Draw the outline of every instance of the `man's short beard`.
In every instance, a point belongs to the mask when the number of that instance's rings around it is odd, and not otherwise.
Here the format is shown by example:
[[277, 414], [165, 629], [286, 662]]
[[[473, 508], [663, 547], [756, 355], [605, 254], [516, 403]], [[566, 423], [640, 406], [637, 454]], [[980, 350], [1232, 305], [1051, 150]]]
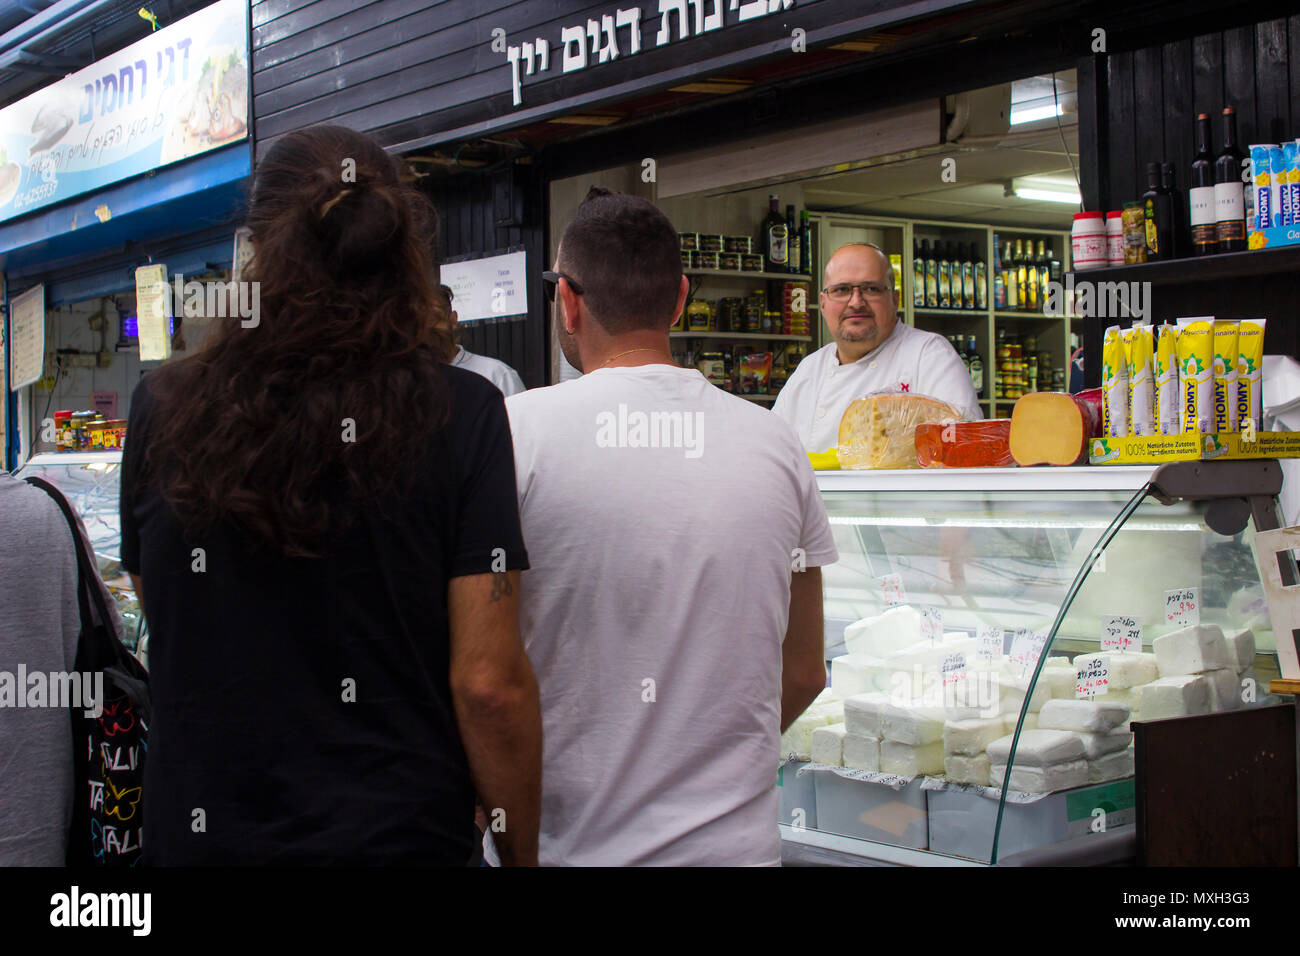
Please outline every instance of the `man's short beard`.
[[846, 329], [843, 323], [839, 326], [835, 337], [843, 341], [850, 342], [858, 342], [869, 341], [873, 339], [878, 335], [879, 329], [878, 325], [874, 323], [864, 326], [861, 332], [856, 334]]

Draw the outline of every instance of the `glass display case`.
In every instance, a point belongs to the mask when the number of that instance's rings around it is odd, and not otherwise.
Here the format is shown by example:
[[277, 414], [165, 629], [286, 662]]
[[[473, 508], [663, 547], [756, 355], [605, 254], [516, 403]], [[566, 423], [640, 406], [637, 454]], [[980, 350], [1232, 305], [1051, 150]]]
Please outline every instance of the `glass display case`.
[[1134, 824], [1132, 722], [1279, 703], [1267, 690], [1278, 671], [1274, 639], [1251, 544], [1255, 528], [1276, 527], [1276, 491], [1282, 481], [1276, 462], [1191, 462], [1163, 489], [1155, 466], [818, 473], [818, 479], [839, 553], [838, 563], [822, 569], [829, 687], [782, 737], [781, 823], [787, 861], [886, 862], [927, 865], [990, 864], [1018, 853]]
[[120, 475], [122, 455], [120, 451], [49, 453], [35, 455], [14, 474], [19, 479], [34, 476], [42, 477], [54, 484], [67, 498], [84, 523], [103, 579], [116, 602], [123, 621], [126, 645], [143, 660], [147, 660], [147, 632], [143, 613], [129, 576], [121, 566], [120, 555], [121, 538], [119, 516]]

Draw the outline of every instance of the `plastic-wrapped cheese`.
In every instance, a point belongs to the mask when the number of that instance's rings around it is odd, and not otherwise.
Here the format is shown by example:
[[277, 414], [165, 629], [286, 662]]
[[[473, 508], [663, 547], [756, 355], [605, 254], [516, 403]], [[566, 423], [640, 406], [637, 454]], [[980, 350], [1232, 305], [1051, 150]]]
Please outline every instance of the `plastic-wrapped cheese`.
[[1100, 415], [1089, 402], [1069, 393], [1038, 392], [1022, 395], [1013, 408], [1009, 438], [1009, 449], [1016, 462], [1023, 467], [1041, 464], [1065, 466], [1087, 461], [1089, 441], [1098, 435], [1100, 428]]
[[1226, 643], [1222, 630], [1216, 624], [1191, 626], [1155, 638], [1152, 645], [1155, 652], [1160, 676], [1166, 677], [1198, 673], [1235, 665], [1230, 661]]
[[884, 690], [888, 685], [882, 686], [885, 677], [889, 672], [884, 659], [862, 654], [848, 654], [831, 660], [831, 687], [834, 693], [843, 700], [860, 694]]
[[892, 703], [884, 710], [882, 722], [882, 735], [885, 739], [911, 746], [921, 746], [936, 742], [940, 743], [940, 764], [942, 759], [942, 741], [945, 716], [942, 709], [919, 707], [904, 707]]
[[1228, 654], [1227, 666], [1231, 666], [1239, 675], [1253, 665], [1256, 653], [1256, 647], [1254, 635], [1250, 628], [1236, 630], [1224, 635]]
[[1104, 663], [1108, 671], [1108, 694], [1150, 682], [1159, 676], [1156, 655], [1151, 653], [1139, 653], [1108, 651], [1092, 655], [1077, 657], [1074, 663], [1075, 671], [1096, 661]]
[[[1133, 742], [1133, 734], [1124, 727], [1120, 727], [1113, 731], [1103, 733], [1077, 732], [1076, 734], [1084, 745], [1085, 756], [1090, 760], [1094, 760], [1107, 754], [1126, 749]], [[814, 735], [814, 745], [817, 740]]]
[[938, 741], [920, 746], [915, 746], [888, 739], [881, 742], [880, 761], [881, 772], [898, 774], [904, 776], [914, 776], [924, 774], [941, 774], [944, 769], [944, 755], [942, 742]]
[[1128, 707], [1110, 702], [1104, 696], [1094, 700], [1080, 699], [1055, 699], [1044, 704], [1039, 713], [1039, 727], [1045, 729], [1105, 733], [1114, 729], [1129, 719], [1130, 711]]
[[945, 722], [943, 730], [944, 749], [946, 754], [959, 754], [972, 755], [984, 752], [992, 741], [1004, 736], [1006, 732], [1004, 720], [1000, 716], [995, 718], [951, 721]]
[[837, 454], [843, 469], [918, 468], [915, 431], [917, 425], [960, 421], [963, 416], [960, 410], [947, 403], [920, 395], [891, 393], [867, 396], [850, 403], [841, 420]]
[[991, 766], [987, 753], [971, 754], [952, 754], [944, 756], [944, 776], [955, 783], [984, 786], [988, 784]]
[[863, 619], [846, 626], [844, 633], [844, 644], [850, 654], [864, 654], [882, 657], [917, 643], [922, 639], [922, 615], [918, 610], [908, 605], [890, 608], [878, 616]]
[[1134, 751], [1131, 747], [1102, 756], [1094, 760], [1088, 760], [1088, 783], [1098, 783], [1127, 777], [1134, 775]]
[[811, 735], [815, 728], [828, 725], [834, 722], [833, 716], [825, 713], [816, 713], [811, 708], [797, 718], [780, 738], [781, 754], [783, 758], [792, 754], [807, 759], [811, 754]]
[[1141, 687], [1140, 707], [1141, 718], [1145, 721], [1209, 713], [1209, 685], [1204, 676], [1199, 674], [1163, 677]]
[[844, 701], [844, 709], [846, 729], [848, 733], [863, 737], [878, 739], [882, 736], [882, 717], [890, 705], [888, 696], [878, 692], [854, 695]]
[[[1015, 764], [1006, 787], [1011, 790], [1032, 793], [1050, 793], [1082, 786], [1089, 782], [1089, 763], [1084, 758], [1043, 767]], [[990, 769], [990, 782], [992, 786], [1001, 788], [1006, 777], [1006, 764], [993, 764]]]
[[871, 771], [880, 771], [881, 744], [878, 739], [847, 733], [843, 739], [842, 744], [842, 754], [843, 766], [850, 768]]
[[1206, 679], [1211, 713], [1238, 709], [1242, 706], [1240, 681], [1236, 672], [1231, 667], [1207, 672], [1203, 675]]
[[833, 766], [842, 766], [842, 748], [847, 726], [843, 723], [838, 723], [814, 728], [811, 734], [811, 741], [810, 748], [812, 761]]
[[1008, 467], [1014, 465], [1008, 444], [1011, 424], [1009, 419], [994, 419], [945, 425], [935, 424], [919, 424], [915, 430], [915, 442], [918, 462], [921, 467]]
[[[1020, 736], [1014, 762], [1018, 766], [1044, 766], [1082, 759], [1085, 753], [1083, 744], [1077, 735], [1067, 731], [1038, 729], [1023, 731]], [[996, 764], [1007, 764], [1015, 734], [1009, 734], [989, 743], [987, 750], [991, 761]]]

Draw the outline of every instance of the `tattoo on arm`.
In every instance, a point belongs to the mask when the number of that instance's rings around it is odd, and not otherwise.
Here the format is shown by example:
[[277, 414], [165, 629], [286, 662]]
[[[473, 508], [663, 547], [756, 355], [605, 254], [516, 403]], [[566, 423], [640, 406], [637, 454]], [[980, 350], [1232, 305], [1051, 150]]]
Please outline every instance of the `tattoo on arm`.
[[495, 572], [493, 575], [493, 581], [490, 596], [491, 603], [498, 603], [503, 596], [510, 596], [512, 593], [512, 586], [507, 572]]

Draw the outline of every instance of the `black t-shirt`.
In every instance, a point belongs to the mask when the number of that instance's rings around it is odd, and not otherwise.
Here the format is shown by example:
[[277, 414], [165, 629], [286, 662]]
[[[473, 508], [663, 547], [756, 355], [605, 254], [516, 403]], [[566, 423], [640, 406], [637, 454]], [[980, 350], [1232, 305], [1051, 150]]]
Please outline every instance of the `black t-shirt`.
[[413, 492], [368, 505], [349, 529], [331, 534], [323, 559], [283, 558], [252, 546], [238, 531], [220, 526], [192, 540], [156, 489], [140, 481], [140, 465], [152, 422], [165, 414], [144, 380], [135, 391], [121, 473], [122, 564], [143, 579], [153, 706], [143, 800], [145, 861], [152, 864], [465, 864], [474, 850], [473, 788], [449, 690], [449, 633], [446, 594], [450, 577], [493, 571], [494, 549], [504, 549], [506, 568], [527, 569], [518, 513], [511, 437], [501, 392], [472, 372], [443, 366], [451, 418], [423, 451], [411, 448], [418, 477]]

